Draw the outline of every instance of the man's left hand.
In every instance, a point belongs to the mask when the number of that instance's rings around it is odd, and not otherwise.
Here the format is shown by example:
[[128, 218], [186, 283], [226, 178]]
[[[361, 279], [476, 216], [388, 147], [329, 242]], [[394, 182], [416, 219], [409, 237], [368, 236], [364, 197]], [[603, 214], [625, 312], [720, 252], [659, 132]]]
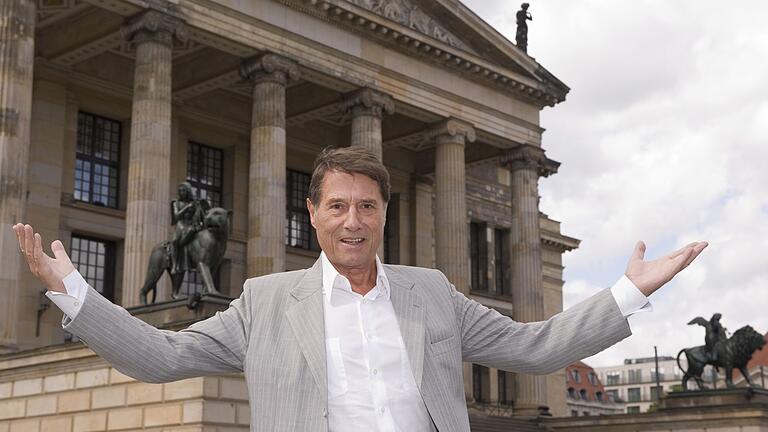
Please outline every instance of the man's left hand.
[[661, 258], [651, 261], [643, 261], [646, 248], [645, 244], [640, 240], [636, 245], [627, 267], [625, 274], [646, 297], [650, 295], [673, 278], [677, 274], [686, 267], [708, 246], [708, 242], [693, 242]]

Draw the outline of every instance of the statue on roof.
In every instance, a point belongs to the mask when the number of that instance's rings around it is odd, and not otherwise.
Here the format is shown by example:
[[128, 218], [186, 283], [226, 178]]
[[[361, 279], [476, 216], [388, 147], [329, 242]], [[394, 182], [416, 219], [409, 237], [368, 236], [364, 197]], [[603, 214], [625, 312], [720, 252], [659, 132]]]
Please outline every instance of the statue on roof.
[[517, 28], [516, 35], [516, 46], [524, 52], [527, 52], [528, 38], [528, 29], [527, 20], [532, 20], [532, 15], [528, 11], [529, 3], [522, 3], [521, 8], [516, 15]]

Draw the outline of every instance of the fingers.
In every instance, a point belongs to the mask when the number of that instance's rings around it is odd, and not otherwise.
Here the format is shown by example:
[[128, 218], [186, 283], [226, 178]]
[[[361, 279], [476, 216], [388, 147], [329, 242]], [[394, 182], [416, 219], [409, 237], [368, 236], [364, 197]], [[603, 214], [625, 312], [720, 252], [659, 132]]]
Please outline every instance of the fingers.
[[37, 274], [37, 269], [35, 264], [34, 255], [34, 232], [32, 227], [28, 224], [24, 226], [24, 251], [26, 259], [31, 271], [35, 274]]
[[41, 235], [38, 233], [34, 233], [34, 245], [33, 256], [35, 263], [37, 269], [40, 270], [44, 261]]
[[61, 241], [55, 240], [51, 245], [51, 249], [54, 255], [57, 260], [62, 260], [66, 262], [71, 262]]
[[642, 261], [646, 250], [646, 246], [644, 242], [639, 240], [636, 244], [634, 249], [632, 255], [631, 259], [635, 260], [639, 260]]
[[698, 256], [708, 245], [708, 243], [706, 242], [699, 242], [694, 246], [693, 246], [691, 255], [688, 258], [685, 262], [685, 263], [683, 267], [684, 268], [691, 264]]
[[21, 253], [24, 254], [24, 250], [23, 229], [23, 225], [19, 223], [18, 223], [13, 226], [13, 228], [14, 232], [17, 238], [17, 239]]
[[699, 243], [697, 242], [692, 242], [671, 253], [667, 255], [667, 258], [675, 258], [682, 254], [687, 252], [688, 249], [693, 247]]

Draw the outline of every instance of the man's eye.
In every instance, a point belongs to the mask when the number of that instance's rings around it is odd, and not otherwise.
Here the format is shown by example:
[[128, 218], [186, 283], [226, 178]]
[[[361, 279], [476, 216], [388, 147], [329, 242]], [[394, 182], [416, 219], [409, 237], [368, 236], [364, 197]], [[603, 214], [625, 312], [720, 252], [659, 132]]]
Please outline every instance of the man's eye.
[[333, 204], [331, 205], [331, 209], [337, 210], [342, 208], [342, 204], [336, 203], [338, 204]]

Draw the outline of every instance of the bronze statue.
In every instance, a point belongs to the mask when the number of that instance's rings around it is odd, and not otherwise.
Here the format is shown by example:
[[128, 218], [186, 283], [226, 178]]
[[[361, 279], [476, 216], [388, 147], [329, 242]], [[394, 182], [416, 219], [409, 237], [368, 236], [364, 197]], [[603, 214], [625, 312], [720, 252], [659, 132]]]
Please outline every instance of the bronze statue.
[[171, 224], [175, 226], [175, 234], [171, 246], [171, 274], [182, 273], [182, 274], [190, 269], [186, 245], [190, 242], [194, 235], [203, 228], [203, 221], [205, 214], [211, 206], [207, 199], [195, 199], [192, 187], [189, 182], [182, 182], [178, 187], [179, 199], [171, 201], [171, 213], [172, 219]]
[[206, 293], [220, 294], [213, 282], [213, 275], [217, 270], [226, 251], [230, 211], [219, 207], [207, 208], [207, 200], [195, 200], [192, 196], [191, 186], [186, 182], [179, 185], [179, 200], [172, 201], [173, 222], [176, 228], [173, 240], [163, 242], [153, 248], [149, 261], [146, 279], [140, 293], [141, 304], [147, 304], [147, 294], [153, 290], [152, 304], [156, 298], [156, 283], [166, 270], [171, 277], [173, 289], [173, 298], [178, 298], [184, 275], [187, 271], [196, 271], [202, 278]]
[[680, 361], [680, 356], [685, 353], [688, 363], [688, 370], [684, 372], [682, 382], [683, 388], [687, 388], [688, 379], [694, 379], [699, 389], [704, 389], [704, 385], [701, 377], [705, 366], [709, 364], [717, 369], [724, 367], [726, 374], [726, 386], [735, 387], [732, 376], [734, 367], [738, 369], [746, 379], [750, 387], [755, 386], [746, 369], [747, 364], [756, 350], [760, 350], [766, 343], [763, 336], [748, 325], [741, 328], [734, 333], [732, 337], [727, 337], [726, 330], [720, 323], [721, 314], [715, 313], [709, 321], [701, 317], [697, 317], [690, 321], [687, 325], [698, 324], [704, 326], [706, 330], [705, 345], [684, 349], [680, 351], [677, 357], [678, 367], [683, 370]]
[[528, 29], [527, 20], [532, 20], [532, 15], [528, 11], [529, 3], [522, 3], [521, 8], [516, 15], [517, 28], [516, 33], [516, 46], [524, 52], [527, 52], [528, 38]]

